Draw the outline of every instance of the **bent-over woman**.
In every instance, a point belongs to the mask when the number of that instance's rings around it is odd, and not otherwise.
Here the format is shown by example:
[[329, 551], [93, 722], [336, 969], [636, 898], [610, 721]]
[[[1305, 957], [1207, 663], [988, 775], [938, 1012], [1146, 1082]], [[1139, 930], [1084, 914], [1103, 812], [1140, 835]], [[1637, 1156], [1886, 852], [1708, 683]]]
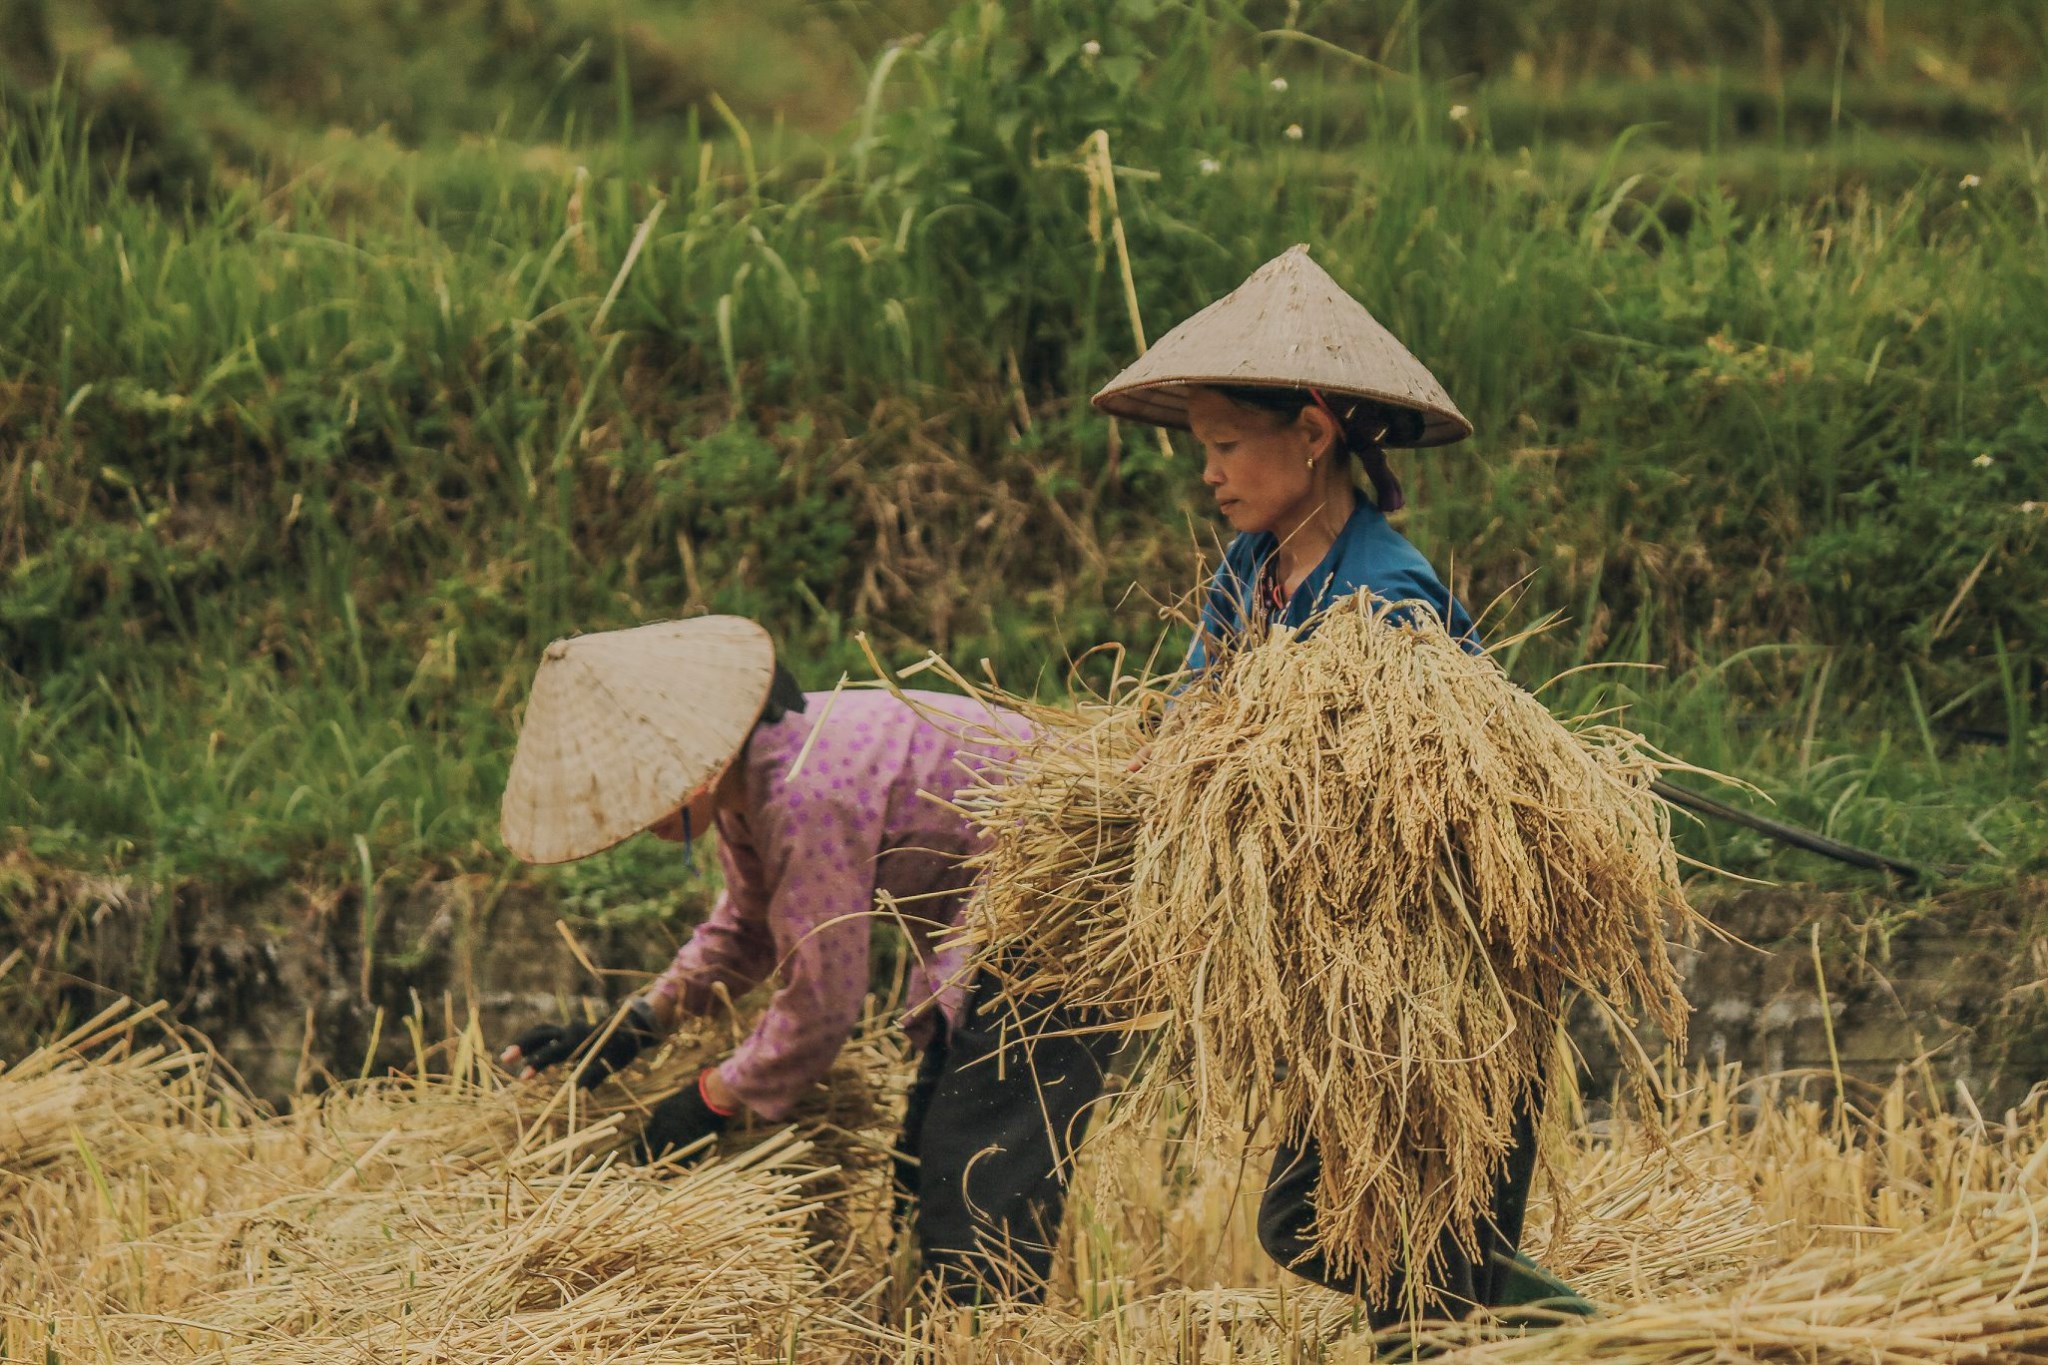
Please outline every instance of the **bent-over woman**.
[[[573, 1059], [586, 1086], [621, 1068], [683, 1021], [769, 982], [774, 989], [747, 1039], [688, 1087], [654, 1106], [641, 1138], [642, 1154], [653, 1159], [713, 1137], [744, 1110], [771, 1122], [785, 1118], [854, 1034], [871, 981], [875, 903], [886, 896], [912, 958], [903, 1025], [924, 1056], [910, 1099], [897, 1180], [928, 1269], [956, 1299], [981, 1294], [993, 1248], [1029, 1243], [1060, 1197], [1063, 1147], [1042, 1125], [1019, 1130], [1020, 1093], [1060, 1106], [1066, 1093], [1099, 1090], [1089, 1048], [1051, 1044], [1044, 1075], [1019, 1066], [972, 1065], [986, 1050], [964, 1019], [958, 950], [937, 942], [958, 919], [972, 886], [964, 861], [981, 847], [973, 824], [946, 803], [1025, 730], [1018, 717], [958, 696], [856, 690], [806, 695], [778, 660], [766, 630], [740, 617], [706, 617], [571, 638], [549, 645], [537, 674], [502, 806], [504, 842], [526, 861], [555, 864], [591, 855], [643, 832], [684, 845], [715, 829], [724, 884], [712, 910], [650, 987], [625, 1003], [616, 1023], [543, 1023], [523, 1032], [501, 1058], [526, 1075]], [[991, 1143], [1020, 1157], [969, 1170], [972, 1158]], [[924, 1120], [935, 1094], [958, 1127], [938, 1131]]]

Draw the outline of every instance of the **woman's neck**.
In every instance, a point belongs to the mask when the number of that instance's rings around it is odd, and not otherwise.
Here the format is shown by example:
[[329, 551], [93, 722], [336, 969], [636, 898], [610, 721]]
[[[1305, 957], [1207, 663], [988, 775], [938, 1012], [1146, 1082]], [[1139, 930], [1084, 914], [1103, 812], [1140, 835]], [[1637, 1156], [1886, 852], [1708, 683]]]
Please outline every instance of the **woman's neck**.
[[1328, 483], [1308, 502], [1273, 529], [1279, 543], [1276, 553], [1276, 570], [1290, 593], [1326, 555], [1356, 508], [1356, 494], [1349, 479]]

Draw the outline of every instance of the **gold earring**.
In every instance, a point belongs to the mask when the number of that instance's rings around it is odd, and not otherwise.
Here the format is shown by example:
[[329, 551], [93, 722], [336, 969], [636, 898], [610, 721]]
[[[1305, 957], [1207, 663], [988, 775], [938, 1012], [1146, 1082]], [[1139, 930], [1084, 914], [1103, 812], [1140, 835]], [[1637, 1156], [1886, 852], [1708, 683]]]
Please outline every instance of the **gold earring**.
[[1316, 457], [1312, 456], [1307, 459], [1307, 468], [1309, 472], [1313, 473], [1316, 462]]

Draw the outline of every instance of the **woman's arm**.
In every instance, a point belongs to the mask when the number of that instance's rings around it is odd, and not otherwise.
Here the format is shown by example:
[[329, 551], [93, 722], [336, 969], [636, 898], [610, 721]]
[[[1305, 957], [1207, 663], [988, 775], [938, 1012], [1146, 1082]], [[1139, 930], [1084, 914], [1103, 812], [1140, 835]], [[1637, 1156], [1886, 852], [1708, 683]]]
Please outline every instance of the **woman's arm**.
[[869, 963], [876, 856], [882, 841], [884, 798], [870, 789], [847, 795], [807, 792], [802, 809], [781, 809], [765, 817], [762, 843], [768, 885], [762, 922], [771, 938], [776, 990], [751, 1034], [717, 1070], [718, 1089], [767, 1119], [782, 1119], [810, 1085], [823, 1078], [858, 1023], [870, 982]]
[[784, 1117], [807, 1088], [824, 1077], [857, 1025], [869, 983], [872, 880], [839, 876], [828, 884], [811, 883], [812, 890], [792, 892], [770, 914], [780, 955], [776, 991], [751, 1034], [716, 1071], [720, 1089], [756, 1113], [771, 1120]]
[[749, 887], [729, 877], [727, 888], [721, 892], [713, 908], [645, 994], [662, 1029], [671, 1031], [683, 1017], [705, 1014], [715, 1008], [721, 988], [728, 998], [737, 999], [765, 980], [776, 962], [776, 945], [768, 928], [765, 904], [747, 904]]

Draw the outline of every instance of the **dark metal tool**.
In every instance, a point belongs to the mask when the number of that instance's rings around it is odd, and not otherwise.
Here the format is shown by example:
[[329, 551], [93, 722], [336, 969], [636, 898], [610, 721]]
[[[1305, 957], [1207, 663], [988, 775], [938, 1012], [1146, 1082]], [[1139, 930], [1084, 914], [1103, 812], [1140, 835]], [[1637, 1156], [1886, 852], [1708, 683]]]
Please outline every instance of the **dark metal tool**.
[[1694, 813], [1746, 827], [1779, 842], [1866, 869], [1889, 872], [1914, 881], [1934, 882], [1943, 874], [1938, 869], [1862, 849], [1814, 831], [1756, 815], [1660, 778], [1652, 782], [1653, 790], [1670, 804]]

